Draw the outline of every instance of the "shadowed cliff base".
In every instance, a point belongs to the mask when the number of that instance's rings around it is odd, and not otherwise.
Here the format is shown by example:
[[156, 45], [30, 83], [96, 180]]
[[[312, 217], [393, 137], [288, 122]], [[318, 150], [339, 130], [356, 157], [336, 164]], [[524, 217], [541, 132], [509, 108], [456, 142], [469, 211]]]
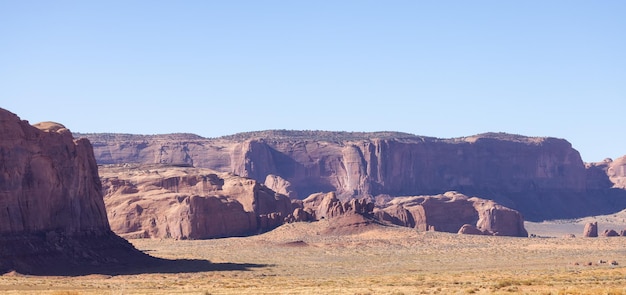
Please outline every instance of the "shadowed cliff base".
[[138, 250], [127, 241], [110, 232], [106, 234], [82, 234], [78, 236], [68, 236], [53, 232], [45, 234], [24, 236], [17, 236], [4, 235], [0, 237], [0, 273], [16, 272], [21, 274], [43, 276], [78, 276], [95, 274], [110, 275], [124, 275], [158, 273], [189, 273], [213, 271], [246, 271], [255, 268], [269, 267], [268, 265], [239, 263], [212, 263], [208, 260], [188, 259], [166, 259], [154, 257]]

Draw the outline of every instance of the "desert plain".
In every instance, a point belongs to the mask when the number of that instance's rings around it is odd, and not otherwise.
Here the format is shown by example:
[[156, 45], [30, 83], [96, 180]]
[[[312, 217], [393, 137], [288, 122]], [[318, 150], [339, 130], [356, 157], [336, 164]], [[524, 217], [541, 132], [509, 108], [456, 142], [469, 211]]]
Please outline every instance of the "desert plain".
[[[537, 237], [529, 238], [462, 235], [438, 232], [421, 232], [403, 227], [372, 225], [358, 229], [350, 234], [328, 231], [332, 224], [323, 220], [316, 222], [300, 222], [283, 225], [272, 231], [254, 236], [204, 240], [134, 239], [129, 241], [137, 248], [154, 256], [170, 259], [197, 259], [210, 261], [213, 267], [202, 269], [184, 268], [168, 270], [158, 269], [125, 274], [90, 274], [76, 277], [32, 276], [10, 273], [0, 276], [0, 293], [5, 294], [285, 294], [626, 294], [626, 237], [581, 238], [583, 220], [535, 223], [525, 223], [529, 233], [538, 233]], [[618, 226], [622, 216], [614, 215], [612, 219], [600, 219], [600, 229], [609, 225]], [[569, 233], [577, 234], [576, 238], [566, 237]], [[619, 265], [610, 265], [613, 260]]]

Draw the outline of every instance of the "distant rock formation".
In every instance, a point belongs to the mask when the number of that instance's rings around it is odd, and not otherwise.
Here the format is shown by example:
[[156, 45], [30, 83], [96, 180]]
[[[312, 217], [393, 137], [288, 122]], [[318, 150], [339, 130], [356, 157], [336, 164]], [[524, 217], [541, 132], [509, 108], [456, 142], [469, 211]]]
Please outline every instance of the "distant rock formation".
[[489, 235], [490, 233], [482, 231], [475, 226], [470, 224], [465, 224], [459, 229], [458, 234], [477, 235]]
[[74, 273], [146, 262], [149, 256], [138, 251], [127, 242], [110, 231], [102, 196], [97, 167], [90, 143], [87, 139], [74, 140], [69, 130], [59, 123], [45, 122], [32, 126], [7, 110], [0, 110], [0, 272], [15, 271], [28, 274], [57, 273]]
[[[334, 192], [339, 200], [384, 196], [434, 195], [452, 191], [492, 200], [521, 212], [530, 220], [569, 218], [610, 213], [621, 210], [626, 204], [623, 197], [624, 190], [610, 191], [611, 183], [603, 167], [596, 165], [585, 166], [578, 153], [567, 140], [545, 137], [529, 137], [500, 133], [489, 133], [455, 139], [439, 139], [392, 132], [364, 133], [278, 130], [248, 133], [213, 139], [207, 139], [195, 135], [177, 134], [148, 136], [121, 134], [80, 134], [92, 140], [98, 162], [102, 164], [127, 163], [182, 163], [253, 178], [284, 194], [303, 198], [317, 192]], [[611, 179], [619, 188], [620, 166], [616, 162], [611, 167]]]
[[[303, 200], [294, 200], [275, 192], [254, 180], [227, 173], [219, 173], [208, 169], [157, 164], [147, 165], [126, 164], [101, 166], [100, 171], [108, 216], [113, 230], [124, 237], [147, 238], [200, 239], [250, 235], [270, 230], [286, 222], [315, 221], [325, 220], [331, 223], [329, 230], [333, 234], [352, 234], [366, 229], [368, 224], [384, 222], [426, 230], [457, 232], [463, 224], [469, 223], [483, 234], [492, 235], [527, 236], [521, 215], [517, 212], [499, 205], [492, 201], [468, 197], [452, 192], [437, 196], [394, 198], [382, 208], [375, 208], [375, 204], [368, 198], [341, 201], [334, 192], [313, 194]], [[282, 183], [278, 180], [269, 183]]]
[[374, 209], [374, 204], [365, 199], [353, 199], [342, 202], [336, 196], [334, 192], [328, 193], [319, 193], [311, 195], [302, 201], [302, 205], [305, 211], [312, 212], [313, 218], [317, 220], [337, 217], [345, 215], [359, 214], [365, 216], [371, 216]]
[[583, 232], [583, 237], [598, 237], [598, 226], [597, 222], [590, 222], [585, 225]]
[[615, 230], [611, 229], [607, 229], [603, 231], [602, 236], [605, 237], [615, 237], [620, 236]]
[[279, 176], [270, 174], [266, 178], [264, 183], [267, 187], [280, 194], [286, 195], [291, 199], [297, 199], [298, 195], [289, 181], [286, 180]]
[[225, 173], [220, 173], [207, 169], [166, 165], [127, 165], [109, 165], [100, 168], [105, 201], [111, 226], [114, 232], [126, 237], [190, 239], [200, 239], [248, 235], [269, 230], [281, 225], [286, 217], [293, 212], [290, 200], [287, 196], [276, 193], [257, 181]]
[[588, 163], [587, 166], [588, 170], [595, 170], [594, 177], [590, 177], [590, 179], [597, 182], [602, 181], [602, 185], [607, 185], [617, 189], [626, 189], [626, 155], [615, 160], [608, 158], [601, 162], [593, 163]]
[[448, 192], [442, 195], [430, 196], [398, 197], [394, 199], [381, 209], [377, 209], [374, 213], [377, 218], [398, 225], [412, 227], [422, 231], [434, 230], [453, 233], [482, 234], [505, 236], [527, 237], [528, 234], [524, 227], [524, 220], [520, 213], [491, 201], [478, 198], [471, 198], [456, 192]]

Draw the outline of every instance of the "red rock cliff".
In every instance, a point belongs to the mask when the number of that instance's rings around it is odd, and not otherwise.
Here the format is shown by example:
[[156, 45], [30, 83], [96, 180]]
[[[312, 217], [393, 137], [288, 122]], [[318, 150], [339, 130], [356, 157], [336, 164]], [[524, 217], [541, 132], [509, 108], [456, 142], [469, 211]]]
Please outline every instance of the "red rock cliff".
[[0, 108], [0, 272], [15, 270], [21, 273], [40, 274], [80, 274], [96, 272], [113, 268], [120, 269], [134, 263], [143, 263], [150, 260], [148, 256], [136, 250], [127, 242], [110, 231], [103, 201], [96, 162], [89, 141], [85, 139], [74, 140], [70, 131], [60, 124], [48, 122], [32, 126], [9, 111]]
[[32, 126], [25, 121], [21, 121], [17, 116], [4, 110], [0, 110], [0, 234], [5, 233], [39, 232], [43, 231], [60, 230], [70, 233], [85, 231], [108, 231], [109, 227], [102, 197], [97, 167], [90, 143], [87, 139], [74, 140], [70, 131], [60, 124], [52, 123], [42, 123]]
[[529, 137], [498, 133], [491, 133], [456, 139], [436, 139], [398, 133], [357, 133], [310, 131], [268, 131], [214, 139], [191, 138], [168, 140], [172, 135], [134, 137], [118, 135], [86, 135], [96, 141], [95, 148], [99, 162], [164, 162], [169, 163], [192, 162], [194, 166], [234, 173], [261, 181], [276, 175], [289, 183], [294, 195], [304, 197], [313, 193], [334, 191], [340, 200], [356, 197], [386, 195], [395, 196], [439, 194], [450, 190], [494, 200], [501, 204], [518, 210], [531, 220], [589, 215], [612, 209], [612, 202], [605, 200], [605, 196], [596, 194], [598, 183], [588, 179], [587, 170], [578, 153], [567, 140], [545, 137]]
[[254, 180], [226, 173], [219, 173], [208, 169], [188, 167], [175, 167], [164, 165], [110, 165], [101, 168], [101, 172], [107, 210], [113, 231], [123, 236], [149, 238], [201, 239], [248, 235], [270, 230], [283, 223], [284, 218], [293, 212], [291, 202], [287, 196], [278, 194]]

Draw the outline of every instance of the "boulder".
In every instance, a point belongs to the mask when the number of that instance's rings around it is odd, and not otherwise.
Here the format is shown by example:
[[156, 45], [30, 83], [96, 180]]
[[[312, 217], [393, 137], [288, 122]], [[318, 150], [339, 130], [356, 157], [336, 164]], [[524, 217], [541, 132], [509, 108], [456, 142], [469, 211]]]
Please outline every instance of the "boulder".
[[103, 271], [103, 269], [124, 268], [136, 263], [145, 263], [151, 259], [136, 249], [126, 241], [111, 232], [107, 218], [96, 163], [90, 142], [86, 139], [75, 140], [69, 130], [63, 125], [51, 121], [32, 125], [7, 110], [0, 110], [0, 272], [14, 271], [30, 274], [78, 274]]
[[248, 235], [269, 230], [283, 224], [285, 217], [292, 213], [292, 206], [288, 197], [277, 193], [254, 180], [226, 173], [219, 173], [209, 169], [175, 166], [163, 164], [153, 165], [127, 165], [109, 165], [100, 167], [108, 215], [113, 231], [123, 236], [130, 237], [188, 239], [200, 239]]
[[296, 208], [290, 216], [287, 221], [288, 222], [301, 222], [314, 221], [315, 219], [313, 215], [302, 208]]
[[607, 229], [602, 232], [602, 236], [607, 237], [615, 237], [620, 236], [615, 230], [611, 229]]
[[598, 227], [597, 222], [590, 222], [585, 225], [583, 232], [583, 237], [598, 237]]
[[465, 224], [459, 229], [458, 234], [478, 235], [485, 235], [490, 234], [485, 232], [484, 232], [476, 227], [476, 226], [469, 224]]

